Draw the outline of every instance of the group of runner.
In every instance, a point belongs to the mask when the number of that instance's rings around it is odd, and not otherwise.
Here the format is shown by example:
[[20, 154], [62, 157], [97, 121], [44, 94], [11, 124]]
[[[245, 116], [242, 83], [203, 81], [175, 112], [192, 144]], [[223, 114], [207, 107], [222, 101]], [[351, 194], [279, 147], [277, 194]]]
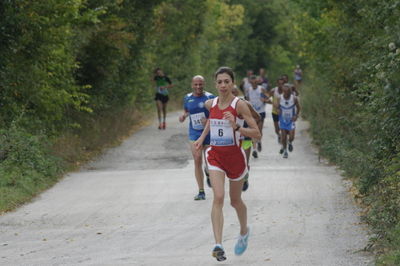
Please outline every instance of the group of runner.
[[[189, 116], [189, 139], [194, 160], [194, 171], [199, 191], [194, 200], [205, 200], [204, 177], [202, 163], [204, 158], [206, 162], [205, 173], [208, 185], [213, 189], [213, 200], [211, 218], [215, 241], [215, 245], [211, 255], [221, 262], [226, 259], [225, 252], [222, 243], [223, 217], [223, 207], [225, 191], [225, 176], [229, 181], [229, 192], [231, 204], [236, 211], [240, 225], [240, 233], [233, 252], [237, 255], [241, 255], [246, 250], [250, 231], [247, 222], [247, 208], [241, 197], [242, 191], [246, 191], [249, 185], [248, 180], [249, 163], [251, 147], [255, 148], [252, 154], [256, 159], [262, 148], [261, 140], [264, 120], [266, 116], [265, 105], [269, 103], [273, 105], [273, 120], [278, 139], [282, 146], [280, 152], [284, 158], [288, 158], [287, 145], [289, 150], [293, 152], [293, 145], [295, 124], [300, 110], [297, 88], [288, 83], [287, 75], [284, 75], [277, 80], [277, 87], [270, 89], [264, 69], [260, 69], [258, 78], [249, 70], [239, 87], [244, 95], [244, 100], [236, 96], [240, 93], [235, 85], [235, 77], [233, 71], [228, 67], [220, 67], [215, 74], [215, 85], [219, 96], [215, 96], [208, 92], [204, 91], [205, 79], [199, 75], [194, 76], [191, 83], [192, 91], [184, 97], [184, 109], [183, 114], [179, 116], [179, 121], [184, 122]], [[165, 108], [168, 101], [168, 94], [167, 89], [172, 87], [172, 82], [158, 68], [154, 80], [157, 86], [156, 97], [159, 121], [159, 129], [165, 129]]]

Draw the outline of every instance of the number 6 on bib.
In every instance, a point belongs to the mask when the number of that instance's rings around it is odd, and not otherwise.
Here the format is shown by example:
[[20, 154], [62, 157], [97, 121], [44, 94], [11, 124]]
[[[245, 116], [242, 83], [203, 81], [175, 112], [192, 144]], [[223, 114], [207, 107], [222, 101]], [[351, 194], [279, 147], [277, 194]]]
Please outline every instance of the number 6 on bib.
[[211, 140], [210, 144], [214, 146], [230, 146], [234, 145], [234, 139], [233, 130], [228, 120], [220, 119], [210, 119], [211, 132], [210, 133]]

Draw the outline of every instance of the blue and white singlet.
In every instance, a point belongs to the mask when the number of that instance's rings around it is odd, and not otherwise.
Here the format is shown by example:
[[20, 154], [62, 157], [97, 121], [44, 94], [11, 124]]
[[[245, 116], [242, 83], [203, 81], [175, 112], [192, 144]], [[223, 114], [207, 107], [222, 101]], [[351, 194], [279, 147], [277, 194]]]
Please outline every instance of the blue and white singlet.
[[[185, 96], [184, 101], [184, 108], [189, 114], [190, 123], [189, 124], [189, 130], [188, 134], [191, 141], [195, 141], [199, 138], [202, 133], [204, 126], [202, 120], [209, 117], [209, 112], [205, 106], [205, 102], [209, 99], [215, 98], [215, 96], [208, 92], [204, 92], [202, 96], [194, 96], [193, 93], [189, 93]], [[210, 141], [209, 134], [204, 141], [203, 144], [208, 145]]]
[[292, 120], [292, 119], [296, 114], [295, 96], [292, 93], [289, 98], [290, 99], [285, 99], [283, 93], [280, 97], [280, 112], [281, 110], [279, 117], [279, 126], [281, 129], [290, 130], [288, 131], [295, 129], [295, 124]]

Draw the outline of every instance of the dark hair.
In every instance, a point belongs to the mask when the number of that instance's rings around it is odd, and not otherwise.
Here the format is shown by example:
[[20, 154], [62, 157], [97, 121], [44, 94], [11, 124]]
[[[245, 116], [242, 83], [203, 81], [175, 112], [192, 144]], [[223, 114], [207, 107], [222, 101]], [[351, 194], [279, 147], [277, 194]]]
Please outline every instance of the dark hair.
[[234, 75], [235, 77], [233, 70], [229, 67], [220, 67], [215, 73], [215, 80], [219, 74], [223, 74], [225, 73], [229, 75], [231, 78], [233, 83], [235, 80]]
[[155, 68], [153, 73], [156, 74], [157, 72], [158, 71], [162, 69], [158, 67], [156, 68]]

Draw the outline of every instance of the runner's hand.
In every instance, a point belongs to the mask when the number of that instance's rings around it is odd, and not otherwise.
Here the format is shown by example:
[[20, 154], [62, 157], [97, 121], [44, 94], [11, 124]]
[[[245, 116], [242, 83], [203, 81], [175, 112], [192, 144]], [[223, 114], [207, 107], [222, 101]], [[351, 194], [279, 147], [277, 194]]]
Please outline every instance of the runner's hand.
[[236, 126], [236, 123], [235, 118], [231, 112], [227, 111], [223, 113], [223, 119], [225, 119], [229, 121], [233, 129], [234, 128], [235, 130]]
[[193, 144], [196, 150], [200, 150], [202, 147], [203, 140], [200, 140], [200, 138], [193, 143]]
[[297, 119], [297, 115], [296, 115], [292, 117], [292, 120], [294, 123]]
[[181, 115], [180, 117], [179, 115], [179, 122], [184, 122], [186, 118], [186, 116], [185, 115]]

